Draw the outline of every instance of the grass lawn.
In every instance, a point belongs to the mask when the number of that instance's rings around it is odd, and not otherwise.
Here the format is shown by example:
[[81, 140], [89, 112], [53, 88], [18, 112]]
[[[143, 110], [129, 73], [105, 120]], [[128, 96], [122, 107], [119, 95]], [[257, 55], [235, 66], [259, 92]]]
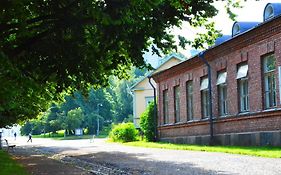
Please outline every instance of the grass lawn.
[[3, 175], [29, 175], [22, 165], [19, 164], [8, 155], [5, 151], [1, 150], [0, 151], [0, 174]]
[[[32, 137], [37, 138], [50, 138], [56, 140], [71, 140], [86, 139], [92, 139], [93, 137], [93, 135], [87, 135], [77, 136], [73, 135], [64, 137], [63, 135], [52, 135], [46, 134], [44, 135], [35, 135]], [[95, 136], [95, 138], [105, 138], [109, 135], [98, 135], [100, 136]]]
[[281, 147], [252, 147], [232, 146], [208, 146], [194, 145], [176, 144], [157, 142], [158, 143], [152, 142], [137, 141], [135, 142], [122, 143], [125, 145], [152, 148], [170, 149], [177, 150], [189, 150], [196, 151], [217, 152], [221, 152], [225, 153], [238, 154], [256, 156], [262, 157], [277, 158], [281, 158]]

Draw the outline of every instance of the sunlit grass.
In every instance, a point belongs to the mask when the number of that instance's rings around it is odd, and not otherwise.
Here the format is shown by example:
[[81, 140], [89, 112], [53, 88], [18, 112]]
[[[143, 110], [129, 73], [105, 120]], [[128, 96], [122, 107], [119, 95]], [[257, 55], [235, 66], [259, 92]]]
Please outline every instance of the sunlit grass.
[[[86, 135], [78, 136], [72, 135], [64, 137], [64, 135], [58, 134], [49, 134], [51, 135], [47, 134], [43, 134], [39, 135], [35, 135], [32, 137], [37, 138], [48, 138], [56, 140], [71, 140], [86, 139], [92, 139], [93, 137], [93, 135]], [[100, 134], [99, 136], [95, 136], [95, 138], [105, 138], [109, 135], [102, 135]]]
[[264, 157], [277, 158], [281, 158], [281, 147], [252, 147], [232, 146], [207, 146], [195, 145], [175, 144], [159, 142], [150, 142], [138, 141], [136, 142], [132, 142], [124, 143], [124, 145], [134, 146], [152, 148], [170, 149], [177, 150], [189, 150], [196, 151], [217, 152], [221, 152], [225, 153], [238, 154], [255, 156]]
[[14, 160], [5, 152], [2, 150], [0, 150], [0, 174], [3, 175], [29, 175], [29, 173], [25, 170], [23, 166], [19, 164]]

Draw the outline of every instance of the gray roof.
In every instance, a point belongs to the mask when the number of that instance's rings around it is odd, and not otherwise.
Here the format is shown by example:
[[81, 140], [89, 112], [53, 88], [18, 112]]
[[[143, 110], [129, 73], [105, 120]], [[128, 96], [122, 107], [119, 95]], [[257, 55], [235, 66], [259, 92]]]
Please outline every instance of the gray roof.
[[157, 65], [159, 66], [154, 69], [155, 70], [150, 71], [143, 77], [133, 85], [133, 86], [129, 89], [134, 90], [135, 87], [144, 80], [150, 76], [159, 68], [167, 62], [173, 58], [175, 58], [181, 61], [187, 60], [185, 59], [187, 58], [183, 55], [179, 53], [173, 53], [166, 55], [162, 60], [164, 61], [160, 63], [162, 64]]

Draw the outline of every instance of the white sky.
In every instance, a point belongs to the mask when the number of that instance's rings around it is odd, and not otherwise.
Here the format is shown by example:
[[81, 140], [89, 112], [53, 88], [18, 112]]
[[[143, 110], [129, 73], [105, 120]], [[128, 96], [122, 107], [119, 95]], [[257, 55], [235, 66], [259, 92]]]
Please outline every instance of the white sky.
[[[245, 0], [241, 1], [241, 5], [244, 6], [240, 9], [234, 9], [233, 11], [237, 15], [236, 19], [237, 21], [258, 22], [262, 22], [263, 20], [263, 15], [264, 7], [265, 7], [267, 3], [277, 3], [275, 2], [281, 3], [281, 0], [250, 0], [244, 1]], [[230, 35], [231, 35], [232, 26], [234, 22], [235, 21], [230, 20], [224, 8], [225, 2], [223, 1], [217, 1], [215, 2], [215, 6], [219, 11], [217, 16], [216, 16], [212, 19], [211, 20], [215, 21], [215, 25], [216, 29], [221, 30], [223, 34]], [[198, 30], [198, 29], [191, 28], [186, 22], [184, 25], [183, 23], [182, 29], [177, 28], [173, 29], [173, 33], [177, 36], [177, 35], [181, 35], [187, 37], [187, 38], [191, 38], [195, 35]], [[144, 58], [155, 67], [157, 66], [159, 57], [158, 57], [154, 55], [153, 56], [149, 53], [145, 53], [147, 54], [144, 54]], [[185, 49], [187, 50], [179, 49], [180, 52], [188, 57], [190, 57], [190, 48]]]

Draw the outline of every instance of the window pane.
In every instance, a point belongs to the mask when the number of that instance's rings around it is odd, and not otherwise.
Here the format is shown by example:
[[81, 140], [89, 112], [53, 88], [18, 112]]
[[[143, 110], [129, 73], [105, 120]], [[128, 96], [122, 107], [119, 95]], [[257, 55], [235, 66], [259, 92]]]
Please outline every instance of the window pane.
[[169, 122], [168, 113], [168, 90], [164, 90], [166, 91], [163, 91], [163, 104], [164, 102], [163, 106], [164, 118], [164, 124], [168, 123]]
[[175, 122], [179, 122], [180, 120], [180, 88], [181, 87], [177, 86], [175, 87], [174, 88], [174, 102], [175, 118]]
[[200, 90], [204, 90], [208, 88], [208, 78], [203, 78], [201, 81], [201, 83]]
[[241, 112], [245, 112], [249, 110], [249, 106], [248, 93], [248, 79], [240, 79], [238, 80], [239, 88], [238, 86], [239, 99], [240, 107], [239, 111]]
[[205, 91], [201, 91], [201, 98], [202, 114], [202, 118], [208, 118], [210, 113], [209, 110], [209, 101], [208, 90], [203, 90]]
[[219, 104], [219, 111], [221, 116], [223, 116], [227, 114], [227, 88], [225, 84], [221, 85], [218, 86]]
[[264, 58], [264, 65], [263, 68], [264, 66], [264, 71], [265, 73], [268, 72], [275, 70], [275, 59], [273, 55], [271, 55]]
[[243, 65], [239, 66], [237, 73], [236, 79], [244, 78], [247, 77], [248, 71], [248, 65], [246, 64], [247, 65]]
[[190, 82], [187, 82], [186, 86], [187, 92], [186, 91], [187, 95], [187, 120], [192, 120], [193, 118], [193, 88], [192, 81], [188, 81]]
[[222, 72], [218, 74], [217, 83], [216, 85], [218, 85], [226, 83], [227, 72], [226, 74], [226, 72]]
[[269, 55], [271, 56], [268, 56], [263, 59], [264, 77], [264, 105], [266, 109], [269, 108], [275, 107], [276, 105], [276, 87], [275, 68], [275, 60], [274, 55]]

